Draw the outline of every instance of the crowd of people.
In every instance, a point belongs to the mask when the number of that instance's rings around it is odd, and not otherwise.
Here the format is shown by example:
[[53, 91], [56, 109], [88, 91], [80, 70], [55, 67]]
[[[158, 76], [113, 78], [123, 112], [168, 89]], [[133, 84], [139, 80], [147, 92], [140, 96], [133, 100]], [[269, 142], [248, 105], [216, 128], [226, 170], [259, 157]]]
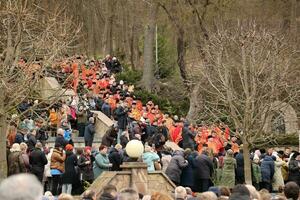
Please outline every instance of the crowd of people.
[[[185, 199], [194, 192], [203, 194], [213, 188], [214, 193], [219, 197], [226, 196], [232, 199], [233, 194], [241, 192], [246, 196], [255, 191], [263, 191], [261, 195], [273, 192], [279, 193], [286, 192], [285, 183], [300, 185], [300, 157], [299, 153], [288, 148], [283, 151], [271, 148], [265, 149], [254, 149], [251, 153], [251, 170], [254, 189], [244, 188], [241, 184], [245, 184], [244, 161], [242, 144], [224, 123], [219, 123], [208, 125], [191, 124], [187, 119], [162, 112], [159, 106], [150, 100], [144, 104], [139, 97], [134, 96], [134, 86], [116, 78], [116, 73], [122, 71], [122, 67], [117, 58], [108, 55], [102, 60], [88, 60], [82, 56], [76, 56], [62, 59], [51, 66], [48, 73], [56, 77], [65, 88], [73, 88], [75, 95], [66, 100], [60, 100], [47, 111], [37, 101], [27, 100], [21, 103], [18, 108], [19, 113], [14, 114], [11, 118], [7, 133], [8, 176], [23, 173], [33, 173], [43, 185], [45, 191], [51, 191], [52, 195], [57, 196], [61, 194], [77, 195], [82, 194], [91, 183], [105, 171], [121, 171], [121, 163], [131, 161], [130, 157], [126, 154], [125, 147], [130, 140], [139, 140], [145, 145], [145, 150], [141, 160], [146, 163], [149, 171], [162, 170], [178, 186], [178, 190], [185, 191], [187, 195], [181, 199]], [[100, 146], [94, 145], [94, 138], [98, 130], [96, 130], [97, 116], [92, 111], [101, 111], [115, 123], [104, 135]], [[76, 130], [79, 136], [84, 138], [86, 148], [76, 148], [72, 139]], [[183, 149], [175, 151], [164, 144], [169, 140]], [[55, 137], [55, 144], [53, 149], [47, 143], [49, 136]], [[227, 195], [221, 194], [226, 187]], [[206, 196], [199, 199], [211, 199]], [[157, 194], [156, 198], [164, 198]], [[22, 60], [23, 67], [27, 64]], [[132, 194], [137, 191], [126, 192]]]

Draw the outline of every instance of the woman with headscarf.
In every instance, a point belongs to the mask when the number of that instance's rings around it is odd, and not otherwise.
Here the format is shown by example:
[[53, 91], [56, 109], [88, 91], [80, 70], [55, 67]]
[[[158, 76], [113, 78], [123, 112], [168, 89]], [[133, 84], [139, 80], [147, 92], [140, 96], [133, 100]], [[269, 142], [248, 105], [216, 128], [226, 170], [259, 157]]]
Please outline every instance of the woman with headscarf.
[[236, 161], [233, 157], [233, 153], [234, 153], [230, 148], [228, 151], [227, 149], [226, 155], [224, 159], [224, 163], [223, 167], [222, 172], [220, 183], [221, 186], [226, 186], [230, 188], [233, 188], [235, 185], [235, 173], [236, 165], [237, 167]]

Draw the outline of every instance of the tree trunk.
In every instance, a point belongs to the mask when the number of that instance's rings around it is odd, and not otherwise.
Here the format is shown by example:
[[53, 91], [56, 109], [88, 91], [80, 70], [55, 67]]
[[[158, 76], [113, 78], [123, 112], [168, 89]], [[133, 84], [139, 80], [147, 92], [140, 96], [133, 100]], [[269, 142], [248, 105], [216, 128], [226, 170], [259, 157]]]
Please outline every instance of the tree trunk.
[[146, 26], [145, 28], [144, 51], [144, 64], [142, 81], [141, 83], [145, 90], [151, 92], [154, 78], [154, 64], [153, 57], [154, 57], [153, 53], [155, 30], [155, 25], [156, 17], [158, 9], [158, 5], [156, 3], [155, 5], [151, 5], [149, 9], [150, 9], [149, 22]]
[[189, 102], [190, 100], [190, 104], [188, 113], [186, 117], [191, 123], [196, 123], [196, 122], [199, 117], [199, 113], [201, 112], [202, 108], [202, 104], [203, 102], [201, 98], [200, 91], [200, 83], [193, 88], [193, 89], [190, 95]]
[[0, 182], [2, 182], [7, 176], [7, 163], [6, 146], [6, 133], [7, 127], [6, 118], [4, 114], [1, 113], [4, 113], [4, 96], [3, 91], [2, 94], [0, 96], [0, 133], [0, 154]]
[[251, 167], [250, 155], [249, 146], [248, 142], [244, 141], [243, 142], [243, 148], [244, 162], [244, 166], [245, 180], [246, 184], [250, 184], [251, 186], [252, 182]]
[[178, 31], [177, 42], [177, 63], [179, 67], [180, 71], [180, 74], [186, 86], [187, 86], [187, 75], [185, 61], [185, 52], [186, 54], [185, 46], [184, 31], [181, 27]]

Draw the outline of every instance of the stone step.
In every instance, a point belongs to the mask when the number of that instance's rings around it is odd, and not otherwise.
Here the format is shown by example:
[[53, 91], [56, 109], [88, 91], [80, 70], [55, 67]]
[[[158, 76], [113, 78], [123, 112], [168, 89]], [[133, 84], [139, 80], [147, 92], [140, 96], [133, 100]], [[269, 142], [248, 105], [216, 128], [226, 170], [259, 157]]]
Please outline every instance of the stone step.
[[[80, 148], [85, 147], [84, 138], [82, 137], [73, 137], [72, 139], [74, 143], [74, 147], [76, 148]], [[54, 147], [55, 139], [55, 137], [49, 137], [49, 140], [48, 138], [47, 142], [50, 147]], [[94, 145], [98, 147], [101, 143], [102, 139], [98, 137], [96, 137], [94, 138], [93, 147]]]

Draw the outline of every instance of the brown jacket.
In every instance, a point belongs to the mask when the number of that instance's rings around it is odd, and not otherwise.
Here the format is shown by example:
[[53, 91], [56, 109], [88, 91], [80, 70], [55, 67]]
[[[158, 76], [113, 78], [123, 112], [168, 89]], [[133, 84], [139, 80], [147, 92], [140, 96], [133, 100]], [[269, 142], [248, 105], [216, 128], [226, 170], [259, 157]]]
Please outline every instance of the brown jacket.
[[64, 152], [57, 150], [59, 149], [54, 149], [52, 154], [51, 159], [50, 169], [57, 169], [61, 171], [63, 174], [64, 170], [64, 162], [66, 158], [66, 155], [62, 153]]

